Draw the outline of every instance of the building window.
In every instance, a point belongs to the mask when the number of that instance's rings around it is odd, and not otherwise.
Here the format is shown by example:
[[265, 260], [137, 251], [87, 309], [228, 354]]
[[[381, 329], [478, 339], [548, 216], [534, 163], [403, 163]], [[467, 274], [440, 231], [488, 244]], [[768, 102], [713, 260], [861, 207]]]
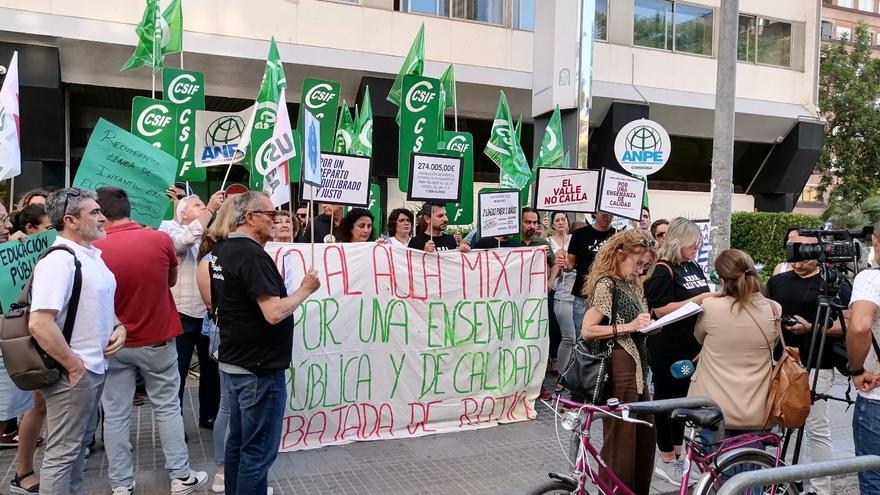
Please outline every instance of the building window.
[[755, 16], [739, 15], [738, 60], [763, 64], [790, 67], [791, 63], [792, 23], [761, 18]]
[[852, 41], [852, 33], [851, 28], [847, 27], [842, 27], [838, 26], [837, 29], [837, 39], [845, 41]]
[[680, 4], [664, 0], [636, 0], [634, 16], [634, 45], [711, 56], [713, 52], [713, 35], [714, 11], [709, 8]]
[[403, 11], [448, 17], [448, 0], [404, 0], [403, 7]]
[[535, 21], [535, 0], [513, 0], [513, 28], [523, 30], [534, 31]]
[[472, 20], [486, 23], [502, 25], [504, 20], [504, 0], [452, 0], [452, 16], [458, 18]]
[[833, 23], [829, 21], [824, 21], [824, 19], [821, 23], [821, 40], [826, 41], [831, 41], [833, 38]]
[[853, 0], [837, 0], [837, 4], [838, 6], [848, 8], [852, 8], [853, 4]]
[[869, 12], [873, 12], [874, 10], [874, 0], [859, 0], [859, 9], [865, 11]]
[[594, 39], [606, 41], [607, 39], [607, 31], [608, 9], [608, 0], [595, 0], [595, 16]]

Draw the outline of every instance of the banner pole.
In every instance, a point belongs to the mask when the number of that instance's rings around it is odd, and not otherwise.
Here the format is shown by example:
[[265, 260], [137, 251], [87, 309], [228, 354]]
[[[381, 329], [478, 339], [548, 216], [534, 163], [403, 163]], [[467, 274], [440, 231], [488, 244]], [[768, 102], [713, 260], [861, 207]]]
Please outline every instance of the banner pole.
[[311, 245], [311, 264], [314, 268], [315, 250], [314, 246], [315, 242], [314, 235], [315, 237], [314, 228], [314, 187], [309, 183], [310, 193], [309, 218], [309, 223], [311, 231], [311, 237], [310, 235]]
[[9, 209], [7, 213], [11, 214], [13, 210], [14, 198], [14, 177], [10, 177], [10, 184], [9, 205]]
[[221, 185], [220, 190], [225, 190], [225, 187], [234, 162], [230, 161], [228, 167]]
[[[455, 81], [453, 81], [454, 97], [453, 101], [454, 107], [454, 120], [455, 132], [458, 132], [458, 117], [457, 92], [457, 88], [455, 88]], [[453, 65], [453, 70], [454, 68], [454, 63]]]
[[151, 96], [152, 99], [155, 99], [155, 71], [153, 71], [152, 74]]

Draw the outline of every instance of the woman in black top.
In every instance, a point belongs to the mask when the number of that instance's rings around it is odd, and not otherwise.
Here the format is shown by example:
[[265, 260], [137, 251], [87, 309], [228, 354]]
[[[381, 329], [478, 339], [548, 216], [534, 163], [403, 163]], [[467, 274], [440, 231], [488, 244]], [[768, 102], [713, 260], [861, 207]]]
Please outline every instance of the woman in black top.
[[[719, 295], [710, 291], [707, 280], [701, 267], [694, 261], [701, 246], [701, 233], [699, 227], [692, 221], [682, 218], [675, 218], [669, 224], [664, 243], [658, 253], [659, 260], [651, 276], [645, 285], [646, 298], [654, 316], [659, 319], [690, 302], [701, 304], [704, 298]], [[697, 316], [695, 315], [664, 327], [659, 333], [648, 338], [649, 365], [653, 371], [654, 400], [687, 397], [690, 380], [673, 378], [670, 368], [673, 363], [687, 359], [693, 360], [700, 351], [700, 345], [694, 337], [694, 332]], [[683, 440], [683, 422], [671, 420], [668, 414], [655, 415], [657, 431], [657, 444], [661, 454], [654, 472], [678, 486], [686, 461], [679, 459]]]
[[341, 243], [366, 242], [375, 240], [374, 230], [373, 226], [374, 218], [372, 214], [369, 210], [362, 208], [352, 208], [343, 218], [340, 224], [341, 234], [339, 241]]

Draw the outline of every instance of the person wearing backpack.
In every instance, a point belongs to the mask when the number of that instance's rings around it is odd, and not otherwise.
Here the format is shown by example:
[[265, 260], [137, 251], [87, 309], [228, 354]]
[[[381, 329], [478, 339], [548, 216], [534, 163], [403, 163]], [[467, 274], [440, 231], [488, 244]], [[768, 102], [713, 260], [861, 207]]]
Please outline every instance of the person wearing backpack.
[[[83, 493], [83, 474], [86, 442], [93, 436], [97, 425], [96, 416], [109, 358], [122, 349], [126, 338], [125, 328], [116, 320], [114, 309], [115, 278], [101, 259], [101, 251], [91, 244], [106, 236], [103, 226], [105, 219], [93, 191], [67, 187], [50, 194], [47, 200], [47, 213], [58, 235], [53, 245], [66, 248], [52, 251], [38, 262], [34, 271], [31, 288], [31, 302], [28, 329], [43, 351], [63, 368], [60, 380], [37, 390], [46, 400], [47, 416], [47, 437], [40, 478], [40, 493], [51, 495], [78, 495]], [[62, 332], [71, 307], [74, 319], [69, 341]]]

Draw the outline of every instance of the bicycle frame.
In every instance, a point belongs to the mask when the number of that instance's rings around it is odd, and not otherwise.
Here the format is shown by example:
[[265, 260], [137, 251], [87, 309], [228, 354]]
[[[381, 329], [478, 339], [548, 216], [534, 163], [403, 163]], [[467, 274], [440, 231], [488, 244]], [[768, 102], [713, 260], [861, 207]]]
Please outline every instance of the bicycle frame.
[[[573, 475], [577, 485], [575, 493], [579, 495], [587, 495], [585, 482], [587, 478], [599, 489], [601, 493], [619, 495], [636, 495], [606, 464], [599, 451], [590, 442], [590, 430], [596, 419], [600, 419], [607, 416], [615, 420], [633, 421], [628, 418], [625, 404], [614, 407], [577, 403], [558, 397], [558, 402], [579, 411], [582, 422], [577, 429], [579, 433], [579, 445]], [[721, 479], [713, 466], [718, 458], [726, 453], [755, 444], [765, 444], [775, 446], [776, 450], [774, 467], [779, 467], [781, 459], [781, 437], [772, 433], [738, 435], [718, 442], [718, 449], [711, 452], [704, 452], [703, 445], [696, 440], [697, 428], [691, 428], [686, 437], [686, 452], [687, 466], [682, 479], [687, 481], [694, 462], [706, 476], [712, 476], [715, 481]], [[682, 482], [679, 495], [688, 495], [688, 482]], [[588, 462], [587, 454], [596, 462], [597, 470], [593, 469]], [[621, 417], [614, 414], [621, 413]]]

